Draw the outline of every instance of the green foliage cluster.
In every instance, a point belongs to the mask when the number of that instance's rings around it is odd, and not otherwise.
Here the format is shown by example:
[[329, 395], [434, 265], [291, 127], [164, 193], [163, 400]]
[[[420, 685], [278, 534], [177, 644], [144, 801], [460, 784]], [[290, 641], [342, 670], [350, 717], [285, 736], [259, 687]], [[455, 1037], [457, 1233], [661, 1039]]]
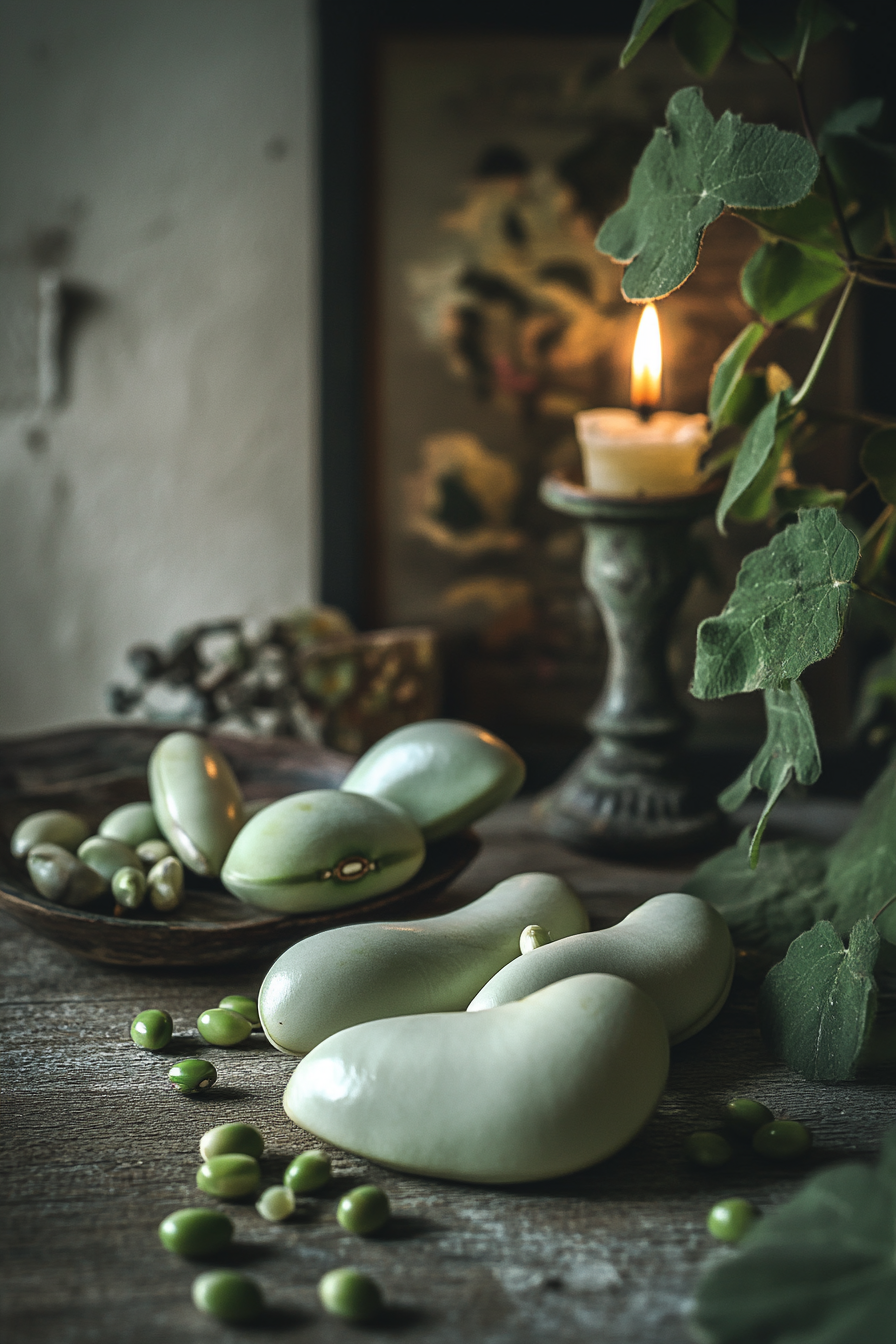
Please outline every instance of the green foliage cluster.
[[892, 1339], [896, 1314], [896, 1130], [886, 1135], [877, 1167], [858, 1162], [843, 1163], [808, 1178], [796, 1196], [756, 1221], [739, 1244], [737, 1251], [714, 1262], [699, 1284], [691, 1323], [695, 1337], [704, 1344], [871, 1344]]
[[[758, 245], [740, 275], [741, 295], [752, 317], [714, 366], [706, 408], [714, 435], [712, 462], [723, 477], [716, 514], [717, 529], [765, 522], [772, 538], [745, 558], [733, 593], [721, 614], [699, 628], [692, 692], [704, 700], [762, 690], [767, 716], [767, 739], [743, 774], [720, 795], [721, 806], [734, 811], [755, 788], [767, 797], [755, 831], [701, 866], [688, 888], [720, 909], [740, 944], [783, 958], [766, 979], [761, 998], [762, 1030], [769, 1047], [808, 1079], [842, 1080], [852, 1077], [873, 1021], [876, 1002], [875, 972], [896, 965], [896, 845], [896, 761], [882, 773], [848, 835], [828, 850], [800, 840], [761, 844], [769, 814], [788, 783], [814, 784], [822, 768], [812, 716], [800, 679], [806, 668], [835, 651], [856, 592], [896, 607], [896, 424], [858, 411], [827, 412], [813, 405], [812, 394], [843, 313], [858, 286], [896, 289], [896, 147], [881, 136], [882, 100], [863, 97], [814, 128], [803, 88], [804, 66], [813, 43], [850, 24], [829, 0], [786, 0], [753, 13], [749, 0], [643, 0], [620, 61], [625, 67], [664, 24], [683, 59], [700, 78], [713, 71], [733, 42], [751, 59], [774, 64], [791, 86], [803, 134], [747, 123], [727, 110], [716, 120], [697, 86], [678, 90], [634, 171], [627, 201], [603, 223], [596, 246], [625, 266], [622, 290], [631, 301], [659, 300], [685, 282], [696, 267], [704, 231], [726, 211], [754, 226]], [[801, 458], [833, 422], [866, 428], [858, 464], [865, 476], [852, 496], [800, 478]], [[769, 335], [789, 325], [817, 333], [815, 356], [801, 384], [762, 354]], [[858, 715], [867, 728], [887, 701], [896, 704], [896, 649], [869, 673]], [[845, 510], [862, 491], [878, 506], [865, 529]], [[721, 1296], [713, 1340], [754, 1337], [726, 1326]]]

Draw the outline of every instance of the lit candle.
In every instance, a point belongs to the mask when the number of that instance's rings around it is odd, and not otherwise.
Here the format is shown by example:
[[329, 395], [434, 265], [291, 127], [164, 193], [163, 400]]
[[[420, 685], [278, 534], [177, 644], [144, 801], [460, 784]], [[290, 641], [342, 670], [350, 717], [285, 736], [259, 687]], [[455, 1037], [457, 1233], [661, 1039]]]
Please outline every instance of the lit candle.
[[662, 348], [656, 306], [648, 303], [641, 318], [633, 351], [631, 390], [632, 409], [598, 409], [581, 412], [575, 416], [577, 437], [582, 451], [586, 486], [603, 496], [623, 498], [661, 498], [694, 494], [702, 488], [705, 479], [698, 462], [709, 441], [709, 427], [706, 415], [655, 410], [660, 398], [662, 375]]

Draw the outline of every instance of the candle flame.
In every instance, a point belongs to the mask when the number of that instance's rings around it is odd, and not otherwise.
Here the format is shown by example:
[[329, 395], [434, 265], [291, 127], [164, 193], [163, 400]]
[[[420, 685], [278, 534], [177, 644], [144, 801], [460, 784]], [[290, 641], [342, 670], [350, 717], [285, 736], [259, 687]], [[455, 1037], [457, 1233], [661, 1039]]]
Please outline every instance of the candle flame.
[[657, 311], [654, 303], [645, 306], [639, 325], [632, 355], [631, 403], [635, 410], [651, 412], [659, 404], [662, 375], [662, 348]]

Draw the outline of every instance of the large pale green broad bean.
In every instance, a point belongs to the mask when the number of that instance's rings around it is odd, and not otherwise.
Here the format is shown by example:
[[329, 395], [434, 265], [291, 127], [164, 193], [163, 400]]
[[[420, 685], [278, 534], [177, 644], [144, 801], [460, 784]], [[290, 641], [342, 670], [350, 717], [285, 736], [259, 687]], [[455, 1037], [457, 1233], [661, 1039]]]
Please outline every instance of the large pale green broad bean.
[[259, 1012], [265, 1032], [273, 1045], [286, 1053], [303, 1054], [335, 1032], [364, 1021], [413, 1013], [463, 1010], [485, 981], [519, 954], [519, 930], [535, 921], [550, 928], [552, 938], [561, 939], [588, 929], [588, 915], [575, 893], [562, 879], [545, 873], [524, 873], [503, 881], [475, 902], [449, 914], [416, 921], [355, 925], [323, 931], [294, 945], [275, 962], [264, 981], [259, 996]]
[[565, 977], [589, 973], [612, 974], [634, 983], [654, 1000], [664, 1017], [672, 1044], [690, 1037], [715, 1017], [725, 1002], [732, 982], [735, 954], [727, 924], [712, 906], [688, 894], [670, 893], [654, 897], [610, 929], [578, 935], [540, 947], [500, 970], [473, 999], [468, 1010], [489, 1009], [521, 998]]
[[633, 984], [610, 975], [572, 976], [493, 1012], [424, 1014], [364, 1023], [333, 1035], [305, 1056], [291, 1077], [284, 1096], [285, 1111], [297, 1125], [342, 1148], [391, 1167], [423, 1175], [487, 1183], [541, 1180], [574, 1172], [611, 1155], [633, 1138], [652, 1113], [665, 1084], [669, 1051], [666, 1027], [655, 1004]]
[[360, 758], [341, 785], [341, 789], [391, 801], [404, 809], [416, 821], [428, 842], [457, 832], [511, 798], [519, 791], [525, 777], [525, 766], [519, 756], [503, 741], [478, 726], [452, 720], [431, 720], [403, 726], [382, 738]]

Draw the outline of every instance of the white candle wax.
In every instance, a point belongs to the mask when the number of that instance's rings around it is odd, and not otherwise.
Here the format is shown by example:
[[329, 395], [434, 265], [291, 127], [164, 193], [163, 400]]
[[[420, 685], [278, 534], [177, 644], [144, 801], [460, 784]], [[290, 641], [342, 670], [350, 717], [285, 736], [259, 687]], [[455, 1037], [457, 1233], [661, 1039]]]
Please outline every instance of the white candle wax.
[[709, 427], [706, 415], [659, 411], [644, 420], [634, 411], [626, 409], [598, 409], [581, 412], [575, 416], [577, 437], [582, 450], [585, 481], [589, 488], [604, 496], [624, 498], [659, 498], [696, 494], [706, 479], [699, 468], [699, 459], [709, 441]]

